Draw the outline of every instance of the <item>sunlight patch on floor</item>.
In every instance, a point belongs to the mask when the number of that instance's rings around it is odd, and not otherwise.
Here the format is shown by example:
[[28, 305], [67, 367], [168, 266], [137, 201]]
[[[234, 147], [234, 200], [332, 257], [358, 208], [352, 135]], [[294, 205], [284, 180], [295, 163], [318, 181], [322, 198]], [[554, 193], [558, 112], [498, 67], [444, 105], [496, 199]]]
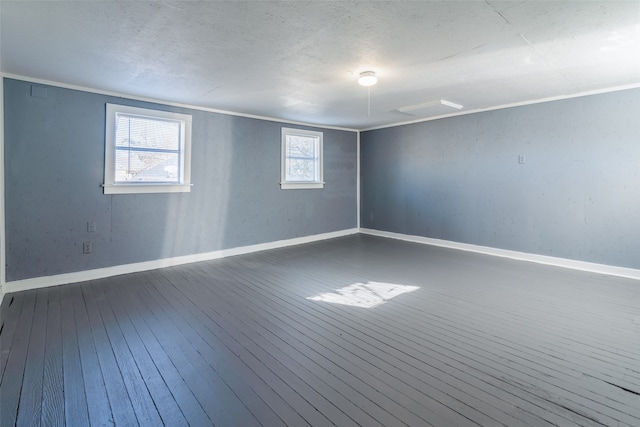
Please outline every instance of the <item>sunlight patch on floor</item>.
[[399, 295], [417, 290], [420, 287], [379, 282], [370, 282], [366, 283], [357, 283], [338, 289], [334, 292], [325, 293], [306, 298], [309, 300], [326, 302], [346, 305], [364, 308], [371, 308], [376, 307]]

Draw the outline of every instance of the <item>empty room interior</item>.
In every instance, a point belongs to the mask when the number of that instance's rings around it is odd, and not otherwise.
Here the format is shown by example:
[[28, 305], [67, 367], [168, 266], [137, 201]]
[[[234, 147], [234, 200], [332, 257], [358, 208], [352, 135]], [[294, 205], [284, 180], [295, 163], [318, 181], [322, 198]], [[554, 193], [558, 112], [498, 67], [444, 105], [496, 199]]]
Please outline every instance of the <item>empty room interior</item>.
[[365, 427], [440, 426], [640, 426], [640, 1], [390, 1], [386, 2], [166, 1], [0, 1], [0, 426], [360, 426]]

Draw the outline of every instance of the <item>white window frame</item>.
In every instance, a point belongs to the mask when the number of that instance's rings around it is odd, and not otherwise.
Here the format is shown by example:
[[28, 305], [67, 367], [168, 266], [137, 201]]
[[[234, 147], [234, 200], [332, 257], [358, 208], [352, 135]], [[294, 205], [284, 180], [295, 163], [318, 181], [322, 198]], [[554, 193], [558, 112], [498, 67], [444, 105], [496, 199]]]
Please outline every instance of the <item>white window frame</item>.
[[[316, 189], [324, 187], [323, 174], [323, 134], [322, 132], [299, 129], [282, 127], [281, 148], [281, 189]], [[317, 144], [316, 149], [319, 157], [316, 160], [316, 166], [318, 173], [317, 179], [313, 181], [291, 181], [286, 179], [287, 161], [287, 137], [288, 135], [306, 136], [316, 138]]]
[[[164, 193], [183, 192], [190, 192], [191, 188], [191, 142], [192, 116], [185, 114], [106, 103], [105, 151], [104, 194]], [[181, 146], [180, 150], [182, 179], [179, 184], [167, 183], [139, 182], [115, 183], [116, 117], [119, 113], [147, 117], [153, 119], [181, 121]]]

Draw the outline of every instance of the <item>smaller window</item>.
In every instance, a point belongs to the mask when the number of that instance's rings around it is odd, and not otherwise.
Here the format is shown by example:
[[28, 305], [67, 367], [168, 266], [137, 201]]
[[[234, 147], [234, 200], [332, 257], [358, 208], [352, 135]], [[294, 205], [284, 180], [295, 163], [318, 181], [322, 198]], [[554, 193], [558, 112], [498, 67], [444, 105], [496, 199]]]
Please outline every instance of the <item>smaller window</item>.
[[183, 114], [111, 104], [106, 104], [105, 171], [104, 194], [137, 193], [190, 192], [191, 116]]
[[281, 189], [300, 189], [323, 188], [324, 184], [323, 179], [323, 134], [320, 132], [289, 128], [282, 128], [282, 152], [281, 175]]

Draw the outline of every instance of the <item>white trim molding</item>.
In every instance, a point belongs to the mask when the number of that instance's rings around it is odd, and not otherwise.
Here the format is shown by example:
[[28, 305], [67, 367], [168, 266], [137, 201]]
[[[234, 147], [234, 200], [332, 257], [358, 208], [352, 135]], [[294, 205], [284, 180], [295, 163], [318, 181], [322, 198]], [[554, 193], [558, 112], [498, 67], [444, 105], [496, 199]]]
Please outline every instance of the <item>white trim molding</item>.
[[364, 228], [360, 228], [359, 231], [364, 234], [395, 239], [417, 243], [454, 249], [519, 260], [589, 272], [640, 280], [640, 270], [636, 269], [587, 262], [515, 251], [438, 239], [378, 230]]
[[[170, 193], [191, 191], [191, 159], [192, 119], [191, 115], [162, 110], [134, 107], [127, 105], [106, 103], [106, 108], [104, 182], [103, 186], [104, 194]], [[129, 120], [145, 121], [155, 123], [172, 124], [177, 132], [173, 133], [171, 141], [177, 147], [172, 154], [177, 154], [176, 177], [174, 182], [140, 181], [133, 180], [129, 182], [117, 180], [117, 169], [116, 154], [121, 147], [117, 144], [118, 138], [123, 136], [118, 132], [119, 118], [124, 118], [124, 130], [130, 130]], [[137, 147], [132, 148], [129, 140], [129, 146], [123, 148], [131, 159], [131, 152], [142, 149]], [[146, 150], [157, 151], [161, 148], [146, 146]], [[128, 135], [127, 140], [132, 139], [132, 135]]]
[[5, 271], [6, 261], [6, 243], [5, 236], [6, 232], [5, 223], [5, 194], [4, 177], [5, 173], [4, 166], [4, 90], [4, 79], [0, 74], [0, 304], [6, 291], [5, 286], [6, 275]]
[[217, 259], [325, 240], [359, 233], [388, 238], [490, 255], [589, 272], [640, 280], [640, 270], [539, 255], [444, 240], [363, 228], [359, 229], [355, 228], [332, 232], [222, 250], [210, 252], [129, 264], [44, 277], [39, 277], [8, 282], [4, 284], [2, 297], [7, 293], [94, 280], [120, 275]]
[[361, 132], [401, 126], [425, 122], [447, 118], [485, 112], [537, 104], [582, 97], [609, 93], [618, 91], [635, 89], [640, 88], [640, 83], [631, 84], [595, 90], [578, 92], [576, 93], [531, 100], [498, 105], [489, 107], [461, 111], [430, 117], [398, 122], [384, 125], [376, 126], [360, 129]]
[[356, 213], [357, 217], [356, 220], [357, 228], [360, 229], [361, 223], [361, 138], [361, 132], [357, 132], [356, 155], [357, 156], [356, 161]]
[[[311, 189], [324, 188], [323, 171], [323, 132], [314, 131], [294, 128], [282, 127], [281, 130], [281, 179], [280, 183], [281, 189]], [[313, 158], [307, 158], [295, 157], [299, 160], [313, 163], [313, 167], [314, 175], [313, 179], [303, 181], [287, 180], [287, 174], [290, 164], [289, 149], [290, 137], [295, 140], [303, 137], [308, 142], [313, 140], [314, 150]]]
[[145, 271], [197, 262], [219, 259], [239, 255], [303, 244], [356, 234], [358, 230], [357, 228], [343, 230], [265, 243], [184, 256], [149, 261], [63, 274], [12, 281], [5, 284], [5, 293], [15, 292], [27, 290], [100, 279], [119, 275]]
[[30, 77], [16, 74], [6, 73], [0, 73], [0, 77], [2, 77], [49, 86], [81, 91], [91, 93], [117, 97], [146, 102], [162, 104], [164, 106], [171, 106], [221, 114], [232, 116], [241, 117], [269, 121], [274, 121], [283, 124], [288, 124], [312, 127], [322, 129], [326, 129], [356, 132], [359, 130], [354, 128], [324, 125], [306, 122], [290, 120], [280, 118], [248, 114], [226, 110], [206, 107], [202, 106], [176, 102], [167, 99], [142, 96], [109, 90], [105, 90], [55, 81]]

